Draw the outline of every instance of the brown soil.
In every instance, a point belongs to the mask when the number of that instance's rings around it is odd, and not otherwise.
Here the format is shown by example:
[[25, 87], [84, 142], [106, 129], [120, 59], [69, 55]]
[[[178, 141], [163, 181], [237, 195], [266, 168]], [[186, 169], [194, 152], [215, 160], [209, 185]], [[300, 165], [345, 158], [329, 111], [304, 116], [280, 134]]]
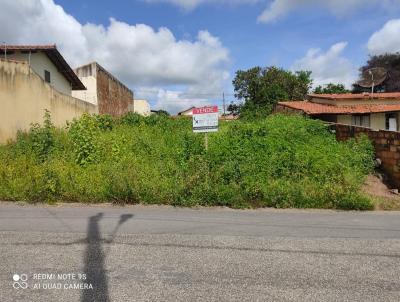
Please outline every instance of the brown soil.
[[388, 188], [386, 184], [382, 180], [382, 176], [378, 174], [376, 175], [369, 175], [367, 178], [365, 183], [363, 187], [363, 192], [370, 196], [375, 201], [376, 209], [379, 210], [400, 210], [400, 195], [394, 191]]

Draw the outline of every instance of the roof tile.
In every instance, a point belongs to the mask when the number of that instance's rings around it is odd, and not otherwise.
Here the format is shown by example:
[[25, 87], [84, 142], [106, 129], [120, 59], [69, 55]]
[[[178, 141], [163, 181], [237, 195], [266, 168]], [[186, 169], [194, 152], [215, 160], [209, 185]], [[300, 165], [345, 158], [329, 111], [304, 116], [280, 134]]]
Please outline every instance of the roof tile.
[[335, 100], [340, 101], [340, 100], [359, 99], [399, 99], [400, 101], [400, 92], [393, 92], [389, 93], [360, 93], [354, 94], [350, 93], [338, 94], [310, 94], [309, 97], [312, 98], [318, 98]]
[[364, 105], [364, 104], [348, 106], [336, 106], [332, 105], [315, 103], [307, 101], [294, 101], [290, 102], [279, 102], [278, 104], [285, 107], [293, 109], [302, 111], [309, 115], [330, 114], [355, 114], [378, 113], [385, 112], [400, 111], [400, 104], [392, 104], [388, 105], [384, 104], [374, 104]]

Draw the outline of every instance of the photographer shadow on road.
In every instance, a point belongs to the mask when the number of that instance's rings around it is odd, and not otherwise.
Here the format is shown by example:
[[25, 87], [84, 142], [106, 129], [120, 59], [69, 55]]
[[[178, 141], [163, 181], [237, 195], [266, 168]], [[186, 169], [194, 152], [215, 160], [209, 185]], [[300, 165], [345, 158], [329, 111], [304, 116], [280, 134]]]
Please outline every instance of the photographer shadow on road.
[[109, 302], [110, 300], [108, 286], [108, 280], [105, 265], [105, 259], [106, 255], [102, 244], [104, 242], [111, 244], [121, 225], [134, 216], [131, 214], [122, 214], [118, 223], [111, 234], [111, 238], [106, 241], [102, 239], [99, 223], [103, 217], [103, 213], [98, 213], [98, 214], [89, 218], [86, 243], [87, 243], [84, 260], [84, 272], [87, 278], [86, 283], [92, 284], [94, 290], [86, 290], [82, 292], [81, 302], [87, 302], [98, 301]]

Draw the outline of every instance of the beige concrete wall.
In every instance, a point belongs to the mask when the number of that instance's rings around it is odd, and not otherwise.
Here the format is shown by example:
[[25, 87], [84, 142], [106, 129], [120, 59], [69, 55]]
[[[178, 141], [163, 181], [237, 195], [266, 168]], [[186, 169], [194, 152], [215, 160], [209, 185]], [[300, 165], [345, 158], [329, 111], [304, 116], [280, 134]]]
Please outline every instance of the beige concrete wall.
[[[385, 122], [385, 113], [374, 113], [370, 114], [370, 128], [374, 130], [385, 130], [386, 125]], [[337, 118], [337, 123], [351, 125], [352, 123], [352, 116], [350, 115], [338, 115]]]
[[[64, 76], [64, 75], [60, 73], [55, 65], [50, 60], [45, 53], [41, 52], [31, 53], [30, 64], [32, 69], [44, 80], [44, 74], [45, 70], [49, 71], [51, 80], [50, 84], [58, 91], [62, 93], [67, 95], [71, 95], [71, 85]], [[7, 56], [8, 59], [23, 61], [29, 62], [29, 54], [23, 53], [19, 51]]]
[[85, 86], [88, 90], [73, 90], [72, 92], [72, 96], [76, 98], [80, 99], [93, 104], [97, 106], [98, 105], [97, 88], [97, 81], [95, 76], [89, 76], [85, 77], [79, 77], [81, 81]]
[[92, 113], [96, 113], [96, 106], [64, 94], [60, 93], [49, 85], [30, 68], [27, 63], [0, 60], [0, 143], [3, 143], [10, 139], [15, 139], [18, 130], [28, 130], [31, 123], [37, 122], [42, 123], [45, 108], [51, 111], [53, 123], [57, 126], [61, 127], [66, 125], [66, 121], [78, 117], [85, 112]]
[[371, 129], [376, 130], [385, 130], [386, 126], [385, 121], [385, 113], [375, 113], [370, 115], [370, 125]]
[[135, 99], [132, 104], [131, 106], [130, 104], [129, 110], [144, 116], [148, 116], [151, 114], [151, 110], [150, 105], [147, 100], [137, 100]]

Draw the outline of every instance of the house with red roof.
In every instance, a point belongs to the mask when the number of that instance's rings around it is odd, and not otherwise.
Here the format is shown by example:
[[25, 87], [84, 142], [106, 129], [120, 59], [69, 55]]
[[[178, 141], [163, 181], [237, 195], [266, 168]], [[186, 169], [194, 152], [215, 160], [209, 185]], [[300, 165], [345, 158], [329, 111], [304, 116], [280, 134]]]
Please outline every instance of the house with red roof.
[[87, 89], [58, 50], [55, 44], [50, 45], [0, 45], [0, 58], [8, 60], [27, 62], [31, 69], [48, 84], [60, 93], [71, 96], [73, 90], [85, 90]]
[[53, 124], [58, 127], [64, 127], [67, 121], [71, 121], [85, 113], [98, 113], [98, 107], [91, 103], [72, 97], [73, 90], [83, 90], [87, 89], [54, 45], [0, 45], [0, 52], [0, 144], [16, 138], [19, 131], [28, 131], [33, 123], [42, 123], [45, 110], [50, 111]]
[[400, 105], [400, 92], [389, 93], [333, 94], [310, 94], [307, 101], [289, 101], [279, 102], [275, 107], [275, 112], [298, 113], [314, 118], [329, 122], [352, 125], [370, 128], [376, 130], [399, 131]]

